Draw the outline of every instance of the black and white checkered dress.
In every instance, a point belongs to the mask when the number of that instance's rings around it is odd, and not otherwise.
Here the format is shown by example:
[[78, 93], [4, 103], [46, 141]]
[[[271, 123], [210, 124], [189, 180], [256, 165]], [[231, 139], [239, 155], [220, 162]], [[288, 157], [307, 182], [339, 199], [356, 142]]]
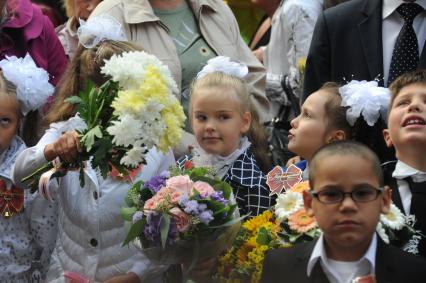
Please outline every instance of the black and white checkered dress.
[[[251, 217], [255, 216], [270, 208], [271, 206], [275, 204], [275, 198], [268, 195], [270, 192], [266, 183], [266, 176], [259, 168], [253, 154], [247, 150], [238, 157], [222, 179], [232, 186], [235, 197], [240, 211], [240, 215], [245, 215], [250, 213]], [[177, 161], [178, 167], [183, 167], [186, 161], [190, 161], [193, 156], [185, 156]]]

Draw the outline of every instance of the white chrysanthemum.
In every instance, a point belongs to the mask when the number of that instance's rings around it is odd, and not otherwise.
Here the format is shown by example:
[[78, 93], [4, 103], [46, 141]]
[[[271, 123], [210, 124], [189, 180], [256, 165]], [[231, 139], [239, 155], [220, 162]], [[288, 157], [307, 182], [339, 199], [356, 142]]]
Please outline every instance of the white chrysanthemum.
[[389, 244], [390, 241], [388, 235], [386, 233], [385, 229], [383, 227], [381, 222], [379, 221], [376, 228], [376, 231], [382, 240], [387, 244]]
[[143, 132], [140, 125], [139, 121], [128, 115], [123, 115], [119, 121], [114, 121], [112, 125], [107, 128], [107, 132], [113, 136], [113, 143], [117, 145], [129, 146], [135, 143], [142, 136]]
[[120, 161], [121, 164], [127, 166], [131, 167], [135, 167], [142, 163], [144, 159], [146, 148], [147, 147], [138, 146], [134, 146], [133, 148], [129, 150], [126, 154]]
[[288, 191], [288, 192], [278, 195], [276, 202], [275, 209], [275, 213], [276, 217], [280, 220], [283, 220], [289, 217], [289, 216], [303, 207], [303, 199], [301, 194], [300, 193]]
[[380, 220], [383, 224], [384, 225], [390, 228], [395, 230], [399, 230], [403, 228], [405, 223], [405, 220], [404, 216], [400, 210], [393, 204], [391, 204], [389, 212], [386, 214], [381, 214], [380, 216]]
[[153, 66], [157, 68], [166, 82], [171, 92], [177, 89], [177, 85], [173, 79], [170, 71], [166, 65], [165, 65], [156, 57], [143, 51], [135, 51], [133, 52], [126, 52], [119, 55], [115, 54], [108, 60], [105, 63], [101, 70], [101, 73], [112, 77], [114, 81], [118, 82], [123, 89], [130, 90], [139, 88], [140, 84], [144, 79], [147, 66]]

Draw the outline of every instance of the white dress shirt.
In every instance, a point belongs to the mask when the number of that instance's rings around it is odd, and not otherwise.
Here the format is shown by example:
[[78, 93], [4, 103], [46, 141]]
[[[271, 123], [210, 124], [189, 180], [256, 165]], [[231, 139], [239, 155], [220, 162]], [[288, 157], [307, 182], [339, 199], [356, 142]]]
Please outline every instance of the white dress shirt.
[[410, 190], [408, 182], [405, 181], [404, 178], [411, 177], [413, 180], [413, 182], [422, 182], [426, 181], [426, 173], [418, 170], [408, 165], [403, 162], [398, 160], [394, 171], [392, 175], [397, 181], [398, 188], [401, 199], [405, 214], [409, 216], [410, 212], [412, 194]]
[[[395, 10], [406, 1], [398, 0], [384, 0], [382, 10], [382, 35], [383, 57], [383, 61], [384, 81], [387, 87], [390, 65], [394, 46], [399, 33], [404, 23], [402, 16]], [[422, 11], [414, 18], [413, 25], [414, 30], [417, 36], [420, 57], [426, 38], [426, 11]], [[426, 0], [418, 0], [414, 2], [422, 6], [426, 10]]]
[[345, 262], [332, 260], [327, 257], [325, 248], [323, 235], [320, 236], [314, 248], [308, 263], [307, 270], [308, 278], [317, 262], [319, 259], [322, 269], [330, 282], [331, 283], [350, 283], [357, 277], [375, 273], [375, 264], [377, 245], [377, 237], [375, 233], [369, 247], [365, 254], [357, 261], [353, 262]]

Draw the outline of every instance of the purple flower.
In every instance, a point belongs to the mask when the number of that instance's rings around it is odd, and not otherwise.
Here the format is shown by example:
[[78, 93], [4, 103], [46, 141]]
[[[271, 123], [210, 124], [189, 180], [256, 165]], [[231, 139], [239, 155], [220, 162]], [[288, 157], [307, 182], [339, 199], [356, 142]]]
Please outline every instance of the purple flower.
[[[147, 239], [155, 246], [161, 246], [161, 233], [160, 231], [162, 215], [152, 212], [154, 213], [148, 213], [147, 218], [147, 222], [144, 229], [144, 234], [146, 238]], [[177, 240], [178, 236], [178, 232], [176, 223], [172, 218], [171, 221], [167, 240], [167, 244], [172, 244]]]
[[166, 178], [167, 178], [163, 173], [160, 175], [152, 177], [149, 181], [148, 181], [144, 183], [145, 187], [146, 187], [154, 194], [156, 194], [166, 183]]
[[187, 201], [182, 203], [182, 204], [184, 207], [184, 211], [189, 214], [193, 215], [197, 215], [199, 212], [199, 205], [197, 201], [195, 200], [189, 200]]
[[228, 205], [228, 200], [227, 200], [223, 197], [223, 193], [222, 191], [218, 191], [214, 193], [210, 196], [212, 200], [219, 202], [225, 205], [225, 206]]
[[138, 211], [134, 213], [132, 219], [132, 223], [134, 223], [143, 219], [143, 215], [144, 215], [142, 211]]
[[208, 225], [210, 221], [214, 220], [213, 213], [211, 210], [206, 210], [204, 211], [198, 215], [200, 222], [206, 225]]

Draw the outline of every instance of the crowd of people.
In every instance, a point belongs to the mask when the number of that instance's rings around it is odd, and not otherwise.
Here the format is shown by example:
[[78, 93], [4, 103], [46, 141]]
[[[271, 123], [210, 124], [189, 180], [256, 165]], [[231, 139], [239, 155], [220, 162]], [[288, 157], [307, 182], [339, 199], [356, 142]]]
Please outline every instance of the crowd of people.
[[[189, 161], [196, 167], [209, 167], [216, 176], [230, 185], [240, 216], [254, 217], [273, 207], [277, 199], [267, 184], [267, 173], [276, 165], [286, 168], [294, 165], [302, 170], [302, 180], [309, 180], [310, 190], [303, 193], [304, 206], [308, 214], [315, 218], [322, 232], [319, 239], [292, 247], [267, 252], [260, 282], [316, 282], [349, 283], [368, 278], [377, 282], [426, 282], [426, 248], [426, 68], [426, 0], [348, 0], [344, 1], [310, 0], [251, 0], [252, 4], [266, 12], [250, 42], [246, 43], [241, 36], [237, 20], [229, 6], [223, 0], [64, 0], [61, 7], [54, 1], [2, 0], [0, 7], [0, 282], [105, 282], [110, 283], [179, 282], [176, 269], [198, 282], [212, 282], [218, 261], [212, 257], [197, 263], [182, 262], [177, 266], [155, 263], [133, 245], [123, 246], [128, 230], [119, 209], [126, 206], [125, 197], [134, 182], [147, 181], [174, 166], [184, 168]], [[122, 54], [142, 51], [155, 56], [169, 69], [176, 86], [170, 90], [179, 101], [187, 118], [182, 137], [174, 147], [165, 152], [154, 146], [145, 152], [146, 164], [134, 171], [131, 179], [102, 173], [91, 166], [92, 158], [79, 171], [72, 167], [60, 177], [47, 180], [49, 191], [32, 191], [24, 178], [48, 162], [75, 162], [82, 153], [78, 108], [70, 101], [91, 87], [100, 89], [112, 78], [105, 74], [105, 62]], [[384, 243], [375, 232], [380, 215], [390, 210], [391, 202], [406, 215], [414, 217], [414, 227], [422, 236], [411, 255], [399, 247]], [[66, 279], [66, 272], [78, 273], [82, 278]]]

